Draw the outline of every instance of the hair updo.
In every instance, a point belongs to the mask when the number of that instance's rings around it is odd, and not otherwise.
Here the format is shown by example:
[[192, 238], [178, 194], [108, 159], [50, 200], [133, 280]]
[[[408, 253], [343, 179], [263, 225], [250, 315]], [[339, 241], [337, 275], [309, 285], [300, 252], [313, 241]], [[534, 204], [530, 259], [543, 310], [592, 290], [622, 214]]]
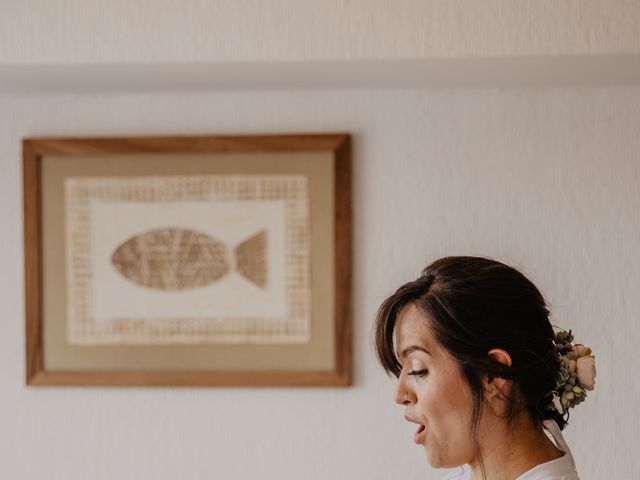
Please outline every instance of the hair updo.
[[[419, 278], [403, 285], [380, 306], [375, 325], [375, 339], [377, 355], [386, 372], [399, 377], [401, 366], [394, 345], [394, 330], [398, 314], [405, 305], [413, 303], [429, 318], [436, 340], [457, 362], [462, 376], [470, 387], [473, 399], [472, 433], [477, 447], [475, 438], [484, 401], [482, 378], [506, 378], [514, 383], [508, 399], [507, 418], [508, 422], [526, 410], [538, 426], [546, 419], [554, 419], [562, 430], [567, 422], [559, 412], [549, 408], [560, 365], [560, 358], [554, 342], [555, 334], [549, 320], [549, 311], [542, 295], [535, 285], [516, 269], [494, 260], [480, 257], [458, 256], [439, 259], [425, 268]], [[489, 357], [488, 352], [495, 348], [504, 349], [512, 357], [512, 366], [507, 366]]]

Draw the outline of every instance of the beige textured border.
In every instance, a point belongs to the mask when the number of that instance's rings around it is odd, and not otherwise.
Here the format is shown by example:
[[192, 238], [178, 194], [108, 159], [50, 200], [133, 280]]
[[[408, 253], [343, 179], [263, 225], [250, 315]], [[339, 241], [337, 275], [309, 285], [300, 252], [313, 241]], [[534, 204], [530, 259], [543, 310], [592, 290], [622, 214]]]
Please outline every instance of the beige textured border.
[[[74, 178], [65, 183], [65, 195], [67, 298], [68, 337], [71, 344], [183, 344], [206, 343], [302, 343], [310, 341], [310, 282], [309, 261], [310, 249], [307, 176], [298, 175], [199, 175], [201, 176], [89, 177]], [[93, 283], [90, 205], [91, 200], [110, 202], [148, 203], [158, 202], [239, 201], [282, 200], [285, 205], [285, 279], [284, 292], [288, 313], [282, 317], [195, 317], [181, 316], [174, 318], [112, 318], [107, 321], [96, 321], [93, 317]], [[250, 302], [252, 298], [248, 297], [242, 301]]]

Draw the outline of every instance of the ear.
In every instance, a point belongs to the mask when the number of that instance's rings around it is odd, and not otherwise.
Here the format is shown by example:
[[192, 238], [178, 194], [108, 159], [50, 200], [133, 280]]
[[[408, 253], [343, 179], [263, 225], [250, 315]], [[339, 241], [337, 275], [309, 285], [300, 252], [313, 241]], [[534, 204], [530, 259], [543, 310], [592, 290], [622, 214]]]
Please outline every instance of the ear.
[[488, 356], [492, 359], [507, 366], [512, 366], [512, 359], [510, 355], [507, 351], [498, 348], [494, 348], [488, 352]]
[[[509, 381], [503, 378], [489, 376], [486, 380], [485, 388], [490, 395], [492, 397], [504, 392], [505, 387]], [[512, 366], [512, 359], [509, 353], [503, 349], [496, 348], [491, 350], [487, 354], [489, 358], [506, 366]]]

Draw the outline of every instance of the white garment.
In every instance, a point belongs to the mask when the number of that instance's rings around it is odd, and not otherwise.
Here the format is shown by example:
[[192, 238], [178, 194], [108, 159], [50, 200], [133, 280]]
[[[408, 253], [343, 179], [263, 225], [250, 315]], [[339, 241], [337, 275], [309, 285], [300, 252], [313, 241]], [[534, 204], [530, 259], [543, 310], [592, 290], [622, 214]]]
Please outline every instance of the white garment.
[[[574, 460], [571, 452], [561, 433], [560, 429], [556, 422], [552, 420], [544, 420], [543, 425], [551, 434], [557, 446], [564, 454], [562, 457], [538, 465], [519, 476], [516, 480], [579, 480]], [[471, 476], [469, 465], [463, 465], [459, 470], [455, 471], [442, 480], [470, 480]]]

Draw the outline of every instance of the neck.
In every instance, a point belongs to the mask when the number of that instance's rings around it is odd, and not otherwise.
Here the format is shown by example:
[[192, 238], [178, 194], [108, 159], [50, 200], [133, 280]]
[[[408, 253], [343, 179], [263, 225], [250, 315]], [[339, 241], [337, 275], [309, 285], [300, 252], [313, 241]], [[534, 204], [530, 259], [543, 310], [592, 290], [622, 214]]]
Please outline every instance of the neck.
[[[494, 418], [480, 425], [478, 436], [487, 479], [494, 480], [515, 480], [521, 475], [538, 465], [561, 457], [562, 453], [547, 436], [541, 428], [536, 426], [528, 415], [522, 415], [508, 424], [503, 420]], [[483, 474], [479, 459], [477, 457], [470, 463], [472, 480], [484, 480]]]

